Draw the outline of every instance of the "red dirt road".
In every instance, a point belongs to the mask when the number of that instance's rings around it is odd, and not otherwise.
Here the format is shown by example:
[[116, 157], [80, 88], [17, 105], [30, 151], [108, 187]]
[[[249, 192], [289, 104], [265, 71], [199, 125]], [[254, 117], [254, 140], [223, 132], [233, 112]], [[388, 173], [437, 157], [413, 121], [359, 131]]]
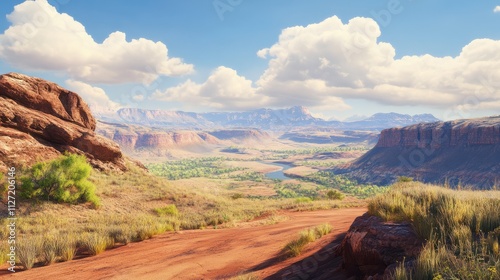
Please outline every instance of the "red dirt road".
[[[283, 213], [291, 218], [276, 224], [270, 225], [213, 230], [211, 229], [162, 234], [149, 240], [137, 243], [133, 243], [110, 250], [94, 257], [90, 257], [33, 269], [28, 271], [12, 273], [1, 272], [0, 278], [13, 279], [26, 279], [49, 280], [68, 279], [74, 280], [83, 279], [87, 280], [102, 279], [150, 279], [154, 280], [173, 279], [225, 279], [252, 270], [254, 275], [264, 278], [268, 277], [279, 271], [283, 271], [297, 262], [312, 255], [347, 231], [354, 219], [366, 212], [366, 208], [355, 208], [308, 212], [291, 212]], [[318, 225], [323, 223], [330, 223], [333, 227], [332, 233], [309, 245], [303, 255], [292, 259], [284, 260], [278, 255], [285, 244], [296, 237], [298, 232], [305, 228]]]

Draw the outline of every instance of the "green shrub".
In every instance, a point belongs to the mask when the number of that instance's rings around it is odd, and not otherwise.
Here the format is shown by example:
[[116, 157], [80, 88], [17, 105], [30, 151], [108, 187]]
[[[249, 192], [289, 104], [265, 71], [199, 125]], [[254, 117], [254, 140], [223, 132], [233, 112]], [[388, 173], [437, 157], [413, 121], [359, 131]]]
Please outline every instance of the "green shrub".
[[43, 199], [48, 201], [63, 202], [67, 203], [90, 202], [95, 206], [99, 206], [99, 200], [95, 194], [95, 187], [88, 179], [92, 168], [86, 161], [84, 156], [72, 154], [66, 154], [52, 161], [38, 163], [31, 167], [27, 175], [21, 178], [21, 184], [20, 193], [23, 198], [32, 199]]
[[345, 195], [339, 191], [337, 190], [330, 190], [326, 193], [328, 198], [328, 199], [335, 200], [340, 200], [344, 199]]
[[164, 207], [159, 208], [155, 208], [154, 211], [160, 216], [175, 216], [175, 217], [179, 215], [178, 209], [177, 209], [176, 205], [171, 204]]

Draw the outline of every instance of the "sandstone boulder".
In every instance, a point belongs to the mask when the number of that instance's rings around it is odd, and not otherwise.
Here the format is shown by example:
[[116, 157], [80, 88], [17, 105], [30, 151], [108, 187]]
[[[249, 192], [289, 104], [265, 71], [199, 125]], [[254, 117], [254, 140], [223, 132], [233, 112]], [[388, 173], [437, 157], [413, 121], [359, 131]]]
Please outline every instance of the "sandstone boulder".
[[381, 277], [389, 266], [404, 260], [409, 261], [416, 258], [420, 252], [424, 243], [415, 232], [410, 223], [404, 222], [400, 223], [384, 222], [381, 218], [366, 214], [355, 219], [343, 241], [341, 247], [344, 267], [348, 272], [356, 275], [360, 278], [370, 276], [377, 276]]
[[78, 95], [55, 84], [41, 79], [15, 73], [0, 75], [0, 137], [2, 141], [0, 147], [0, 168], [5, 168], [6, 165], [31, 165], [38, 161], [52, 159], [65, 152], [84, 154], [95, 168], [106, 170], [113, 169], [126, 170], [125, 162], [122, 154], [117, 144], [94, 133], [96, 122], [87, 105]]

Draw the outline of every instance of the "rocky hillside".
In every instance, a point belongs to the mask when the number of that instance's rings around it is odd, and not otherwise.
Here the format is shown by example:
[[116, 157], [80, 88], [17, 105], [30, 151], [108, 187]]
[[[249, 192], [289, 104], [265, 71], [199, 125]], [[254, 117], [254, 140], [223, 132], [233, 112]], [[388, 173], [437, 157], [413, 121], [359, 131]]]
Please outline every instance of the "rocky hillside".
[[249, 141], [261, 141], [269, 138], [268, 134], [259, 130], [245, 129], [221, 130], [210, 131], [178, 130], [174, 130], [163, 128], [156, 128], [133, 125], [128, 125], [102, 122], [98, 122], [97, 133], [118, 143], [121, 148], [126, 151], [132, 151], [144, 149], [165, 149], [180, 148], [198, 146], [205, 146], [221, 144], [230, 145], [237, 143], [243, 143]]
[[454, 121], [419, 124], [400, 128], [384, 129], [376, 146], [362, 157], [348, 166], [336, 171], [340, 173], [346, 173], [362, 182], [368, 182], [380, 184], [388, 184], [392, 182], [399, 176], [410, 176], [425, 182], [445, 183], [446, 181], [453, 185], [470, 185], [480, 188], [489, 188], [496, 184], [500, 185], [500, 116], [484, 118], [459, 120]]
[[54, 158], [65, 152], [77, 153], [86, 155], [92, 165], [100, 169], [116, 169], [125, 170], [125, 161], [117, 144], [95, 133], [96, 122], [87, 105], [76, 93], [67, 90], [54, 83], [20, 74], [14, 73], [0, 75], [0, 169], [5, 170], [10, 166], [31, 165], [38, 161]]

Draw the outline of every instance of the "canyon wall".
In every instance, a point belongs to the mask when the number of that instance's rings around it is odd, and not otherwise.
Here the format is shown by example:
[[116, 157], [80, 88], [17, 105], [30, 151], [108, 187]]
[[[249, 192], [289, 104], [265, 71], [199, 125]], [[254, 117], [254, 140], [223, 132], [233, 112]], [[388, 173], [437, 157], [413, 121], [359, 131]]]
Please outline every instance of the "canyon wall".
[[453, 186], [468, 185], [478, 188], [489, 188], [500, 183], [500, 116], [420, 124], [399, 128], [394, 128], [383, 130], [375, 147], [356, 161], [346, 166], [338, 168], [335, 172], [346, 174], [364, 183], [389, 184], [395, 181], [398, 176], [409, 176], [425, 182], [440, 183], [448, 183]]

